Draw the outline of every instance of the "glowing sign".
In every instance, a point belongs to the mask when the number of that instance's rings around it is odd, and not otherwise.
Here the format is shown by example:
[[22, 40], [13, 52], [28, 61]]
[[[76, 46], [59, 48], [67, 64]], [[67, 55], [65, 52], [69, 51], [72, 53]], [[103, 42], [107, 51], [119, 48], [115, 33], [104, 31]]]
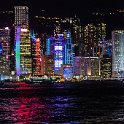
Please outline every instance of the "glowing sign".
[[2, 49], [2, 44], [0, 42], [0, 53], [1, 55], [3, 50]]
[[5, 30], [9, 30], [9, 27], [5, 27]]
[[73, 69], [71, 65], [66, 65], [63, 69], [63, 74], [64, 78], [71, 78], [73, 75]]
[[62, 46], [55, 46], [55, 50], [62, 50]]
[[50, 47], [51, 43], [50, 38], [48, 38], [46, 44], [46, 55], [50, 55], [51, 54]]
[[16, 41], [16, 72], [17, 76], [20, 76], [20, 32], [21, 28], [19, 27], [17, 28]]
[[26, 29], [22, 29], [21, 27], [21, 32], [27, 32], [29, 30]]

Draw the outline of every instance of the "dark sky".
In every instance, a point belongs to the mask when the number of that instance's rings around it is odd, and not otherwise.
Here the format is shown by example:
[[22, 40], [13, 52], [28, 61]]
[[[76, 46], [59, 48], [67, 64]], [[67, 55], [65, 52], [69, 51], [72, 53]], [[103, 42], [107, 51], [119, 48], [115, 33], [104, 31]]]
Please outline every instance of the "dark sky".
[[47, 11], [49, 14], [54, 15], [74, 15], [75, 13], [80, 16], [88, 13], [93, 11], [100, 10], [106, 10], [116, 8], [124, 8], [124, 0], [0, 0], [0, 8], [3, 9], [3, 8], [7, 10], [8, 9], [12, 9], [14, 5], [25, 5], [29, 6], [31, 12], [35, 13], [38, 12], [40, 13], [43, 9]]

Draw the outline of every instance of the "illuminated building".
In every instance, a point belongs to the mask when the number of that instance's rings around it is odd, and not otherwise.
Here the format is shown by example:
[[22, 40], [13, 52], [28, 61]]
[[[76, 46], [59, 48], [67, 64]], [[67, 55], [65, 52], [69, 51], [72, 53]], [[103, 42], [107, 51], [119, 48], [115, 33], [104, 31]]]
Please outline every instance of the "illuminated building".
[[83, 57], [82, 60], [84, 64], [82, 65], [81, 70], [81, 75], [84, 75], [86, 77], [84, 78], [91, 79], [96, 79], [100, 78], [101, 73], [100, 70], [100, 59], [97, 57]]
[[54, 74], [56, 75], [60, 75], [61, 65], [64, 64], [64, 52], [65, 48], [64, 50], [65, 40], [63, 34], [57, 34], [57, 36], [54, 40]]
[[73, 58], [74, 54], [73, 56], [74, 52], [73, 54], [72, 40], [71, 33], [69, 32], [64, 32], [64, 34], [56, 34], [56, 36], [54, 37], [49, 37], [46, 41], [46, 55], [53, 55], [54, 57], [54, 73], [55, 75], [59, 75], [61, 74], [60, 69], [61, 71], [61, 66], [64, 64], [71, 64], [73, 67]]
[[28, 11], [28, 7], [26, 6], [17, 6], [13, 7], [15, 8], [15, 26], [21, 26], [21, 28], [25, 28], [28, 29], [29, 27], [29, 20]]
[[64, 57], [65, 61], [64, 59], [64, 64], [72, 64], [73, 66], [73, 58], [74, 60], [73, 56], [74, 56], [72, 44], [72, 40], [71, 33], [70, 32], [66, 32], [65, 35], [65, 41], [66, 39], [65, 44], [65, 52], [63, 53], [65, 53]]
[[16, 63], [16, 74], [18, 77], [24, 75], [30, 75], [32, 72], [32, 63], [31, 58], [32, 60], [31, 55], [31, 44], [30, 39], [29, 26], [28, 7], [26, 6], [17, 6], [13, 7], [15, 8], [15, 47], [16, 47], [15, 51]]
[[72, 64], [63, 64], [61, 67], [61, 75], [62, 75], [64, 79], [68, 79], [73, 77], [73, 68]]
[[33, 75], [37, 76], [35, 75], [41, 75], [41, 66], [42, 62], [42, 58], [41, 54], [42, 56], [41, 51], [41, 42], [39, 38], [38, 37], [35, 41], [34, 40], [32, 45], [33, 45], [32, 51], [34, 49], [33, 53], [32, 57], [33, 55]]
[[[14, 24], [15, 28], [15, 38], [16, 38], [16, 34], [17, 28], [18, 26], [22, 27], [20, 28], [29, 29], [29, 21], [28, 8], [27, 6], [14, 6], [15, 14], [15, 20]], [[15, 39], [15, 40], [16, 40], [17, 39]]]
[[108, 55], [104, 55], [102, 59], [101, 60], [101, 77], [104, 79], [110, 79], [112, 75], [112, 60], [110, 56]]
[[15, 49], [15, 53], [16, 67], [16, 74], [17, 76], [26, 75], [30, 75], [32, 72], [32, 65], [31, 50], [30, 35], [29, 30], [21, 28], [22, 27], [18, 27], [17, 30]]
[[124, 78], [124, 30], [115, 30], [117, 31], [112, 31], [112, 77], [115, 78]]
[[98, 42], [99, 49], [100, 47], [101, 49], [99, 51], [99, 57], [102, 58], [103, 58], [103, 56], [107, 54], [109, 57], [112, 55], [112, 45], [111, 40], [102, 40]]
[[100, 49], [98, 45], [98, 41], [104, 40], [106, 37], [106, 24], [102, 23], [98, 23], [100, 24], [89, 24], [83, 27], [83, 38], [84, 42], [83, 40], [84, 43], [83, 56], [99, 56], [98, 54], [100, 51]]
[[17, 29], [16, 36], [16, 40], [15, 53], [16, 69], [16, 75], [19, 76], [20, 76], [21, 71], [20, 73], [21, 69], [20, 71], [20, 42], [21, 28], [19, 26]]
[[52, 54], [51, 49], [51, 43], [52, 45], [51, 40], [52, 39], [48, 38], [46, 40], [46, 53], [44, 54], [49, 55], [51, 55]]
[[10, 29], [7, 27], [3, 28], [1, 28], [0, 31], [0, 74], [4, 76], [9, 76], [10, 74], [10, 70], [11, 72], [10, 67]]
[[80, 72], [81, 68], [81, 56], [75, 56], [74, 59], [74, 67], [73, 65], [74, 71], [74, 75], [75, 77], [79, 77], [81, 74], [80, 75], [81, 71]]
[[41, 68], [45, 70], [45, 71], [44, 75], [45, 74], [49, 76], [54, 76], [54, 56], [52, 55], [46, 55], [44, 56], [44, 60], [45, 62], [44, 67]]
[[74, 63], [74, 75], [75, 77], [79, 77], [85, 79], [90, 79], [94, 80], [100, 78], [101, 74], [100, 69], [100, 59], [97, 57], [85, 57], [77, 56], [76, 58], [75, 56]]

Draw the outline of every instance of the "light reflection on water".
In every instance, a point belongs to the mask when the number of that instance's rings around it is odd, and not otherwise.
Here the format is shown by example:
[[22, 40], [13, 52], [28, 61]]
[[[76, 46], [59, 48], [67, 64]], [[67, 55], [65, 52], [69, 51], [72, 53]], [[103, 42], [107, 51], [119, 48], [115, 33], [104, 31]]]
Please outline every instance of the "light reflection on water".
[[[36, 89], [34, 92], [32, 87], [32, 92], [28, 93], [30, 92], [27, 90], [21, 91], [19, 92], [15, 92], [16, 95], [1, 97], [0, 98], [0, 123], [3, 124], [44, 124], [50, 123], [55, 124], [59, 123], [66, 124], [94, 124], [92, 123], [98, 124], [96, 123], [105, 124], [112, 124], [123, 123], [124, 121], [124, 96], [122, 95], [92, 95], [94, 94], [86, 95], [77, 94], [69, 95], [61, 95], [54, 92], [54, 95], [50, 94], [46, 94], [46, 95], [40, 93], [42, 90], [39, 92]], [[72, 92], [74, 91], [69, 91]]]

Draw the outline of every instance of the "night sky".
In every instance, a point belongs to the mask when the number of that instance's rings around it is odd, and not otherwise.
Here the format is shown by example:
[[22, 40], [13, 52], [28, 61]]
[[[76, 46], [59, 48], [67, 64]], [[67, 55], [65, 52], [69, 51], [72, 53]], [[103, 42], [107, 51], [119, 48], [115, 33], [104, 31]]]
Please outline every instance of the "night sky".
[[124, 8], [124, 0], [0, 0], [0, 9], [4, 9], [6, 10], [10, 9], [12, 10], [14, 5], [27, 5], [29, 8], [31, 13], [40, 13], [42, 9], [43, 10], [46, 10], [47, 13], [54, 16], [71, 16], [75, 14], [76, 14], [81, 17], [82, 16], [94, 11], [106, 11], [110, 9], [117, 8]]

